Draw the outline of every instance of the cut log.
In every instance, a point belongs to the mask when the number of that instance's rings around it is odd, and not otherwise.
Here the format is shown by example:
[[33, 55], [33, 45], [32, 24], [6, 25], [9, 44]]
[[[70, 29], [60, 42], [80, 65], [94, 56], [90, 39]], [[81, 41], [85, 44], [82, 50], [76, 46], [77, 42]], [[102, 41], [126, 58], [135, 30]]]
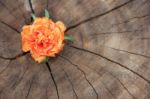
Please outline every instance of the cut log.
[[[150, 99], [150, 49], [149, 45], [150, 35], [150, 1], [148, 0], [1, 0], [0, 3], [0, 99]], [[32, 23], [30, 13], [34, 13], [39, 17], [44, 15], [44, 9], [48, 9], [49, 12], [54, 20], [62, 20], [67, 26], [66, 34], [72, 35], [75, 39], [74, 44], [66, 44], [64, 49], [56, 58], [52, 59], [47, 63], [38, 64], [32, 59], [30, 55], [21, 51], [21, 37], [20, 33], [23, 25]]]

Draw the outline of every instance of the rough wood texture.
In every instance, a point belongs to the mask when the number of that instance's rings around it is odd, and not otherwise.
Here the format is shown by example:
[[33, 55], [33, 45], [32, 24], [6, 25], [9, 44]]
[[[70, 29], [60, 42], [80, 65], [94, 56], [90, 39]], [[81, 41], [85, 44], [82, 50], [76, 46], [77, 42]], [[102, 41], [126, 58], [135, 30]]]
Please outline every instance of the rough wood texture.
[[[0, 0], [0, 99], [150, 99], [150, 23], [150, 0]], [[63, 20], [67, 27], [67, 34], [73, 35], [76, 41], [72, 44], [67, 44], [60, 55], [48, 63], [38, 64], [34, 62], [29, 54], [24, 53], [21, 51], [20, 36], [21, 27], [25, 24], [29, 24], [31, 20], [30, 14], [33, 12], [38, 16], [42, 16], [45, 8], [47, 8], [55, 20]]]

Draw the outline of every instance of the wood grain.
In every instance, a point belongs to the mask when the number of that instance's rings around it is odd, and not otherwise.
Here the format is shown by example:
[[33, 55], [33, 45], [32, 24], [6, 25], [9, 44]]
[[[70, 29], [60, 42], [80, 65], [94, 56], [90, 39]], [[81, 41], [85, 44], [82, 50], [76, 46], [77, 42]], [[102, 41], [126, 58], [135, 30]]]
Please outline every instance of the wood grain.
[[[0, 3], [0, 99], [150, 99], [150, 53], [149, 49], [150, 27], [150, 0], [1, 0]], [[34, 13], [38, 16], [44, 16], [44, 9], [48, 9], [49, 12], [54, 20], [61, 20], [66, 24], [67, 28], [66, 34], [72, 35], [75, 39], [74, 43], [67, 43], [64, 49], [56, 58], [52, 58], [48, 63], [36, 64], [28, 53], [23, 53], [21, 50], [21, 43], [20, 41], [21, 37], [20, 33], [23, 25], [32, 23], [30, 14]]]

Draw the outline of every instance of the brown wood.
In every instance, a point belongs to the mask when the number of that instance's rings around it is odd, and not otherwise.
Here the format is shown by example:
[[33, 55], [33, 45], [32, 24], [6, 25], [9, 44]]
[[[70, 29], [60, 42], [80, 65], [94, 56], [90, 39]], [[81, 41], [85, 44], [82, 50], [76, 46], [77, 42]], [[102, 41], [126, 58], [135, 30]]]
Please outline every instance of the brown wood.
[[[150, 0], [0, 0], [0, 99], [150, 99], [150, 23]], [[30, 24], [31, 20], [30, 14], [33, 12], [38, 16], [44, 16], [43, 12], [45, 8], [48, 9], [54, 19], [63, 21], [67, 27], [66, 33], [73, 36], [75, 40], [73, 44], [66, 44], [64, 49], [61, 54], [54, 59], [52, 59], [47, 63], [38, 64], [34, 62], [30, 55], [21, 51], [20, 33], [23, 25]]]

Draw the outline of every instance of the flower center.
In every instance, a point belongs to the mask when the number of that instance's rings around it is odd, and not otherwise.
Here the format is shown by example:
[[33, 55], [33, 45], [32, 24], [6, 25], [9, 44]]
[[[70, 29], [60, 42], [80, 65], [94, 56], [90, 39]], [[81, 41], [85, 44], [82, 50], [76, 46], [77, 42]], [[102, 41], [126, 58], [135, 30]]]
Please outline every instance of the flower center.
[[39, 48], [40, 47], [43, 47], [44, 46], [43, 42], [42, 42], [38, 43]]

